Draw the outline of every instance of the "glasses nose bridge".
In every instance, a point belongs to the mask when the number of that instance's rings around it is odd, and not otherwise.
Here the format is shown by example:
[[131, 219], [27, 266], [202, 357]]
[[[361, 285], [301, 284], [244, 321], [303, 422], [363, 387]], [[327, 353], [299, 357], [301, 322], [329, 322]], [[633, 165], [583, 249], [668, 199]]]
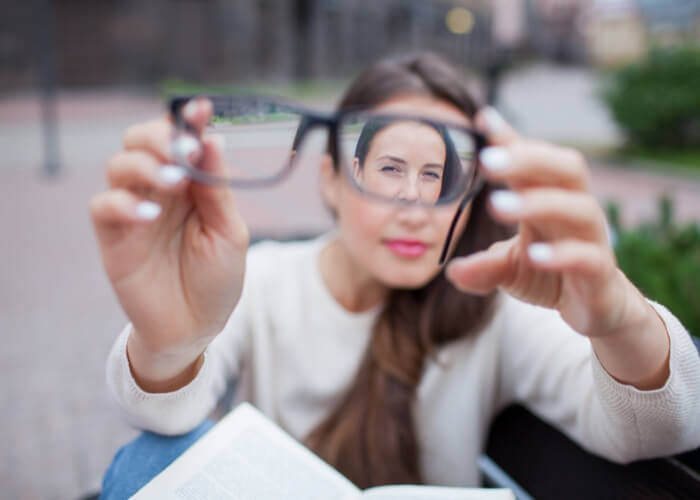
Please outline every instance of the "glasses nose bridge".
[[301, 116], [301, 119], [297, 127], [296, 137], [298, 143], [303, 142], [310, 132], [315, 129], [322, 128], [330, 132], [330, 128], [332, 125], [332, 121], [327, 117], [306, 112], [300, 112]]
[[320, 145], [320, 151], [324, 151], [335, 155], [335, 150], [332, 130], [334, 125], [334, 121], [331, 117], [318, 113], [302, 110], [298, 110], [301, 117], [295, 136], [292, 142], [292, 150], [296, 153], [304, 147], [308, 147], [309, 143], [309, 138], [315, 131], [320, 129], [321, 132], [326, 132], [325, 145]]

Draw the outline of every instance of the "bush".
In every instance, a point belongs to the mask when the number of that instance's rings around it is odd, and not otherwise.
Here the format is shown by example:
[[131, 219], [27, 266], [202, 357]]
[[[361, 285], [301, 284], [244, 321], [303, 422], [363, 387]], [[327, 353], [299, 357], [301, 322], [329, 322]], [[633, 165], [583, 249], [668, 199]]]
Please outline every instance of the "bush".
[[700, 148], [700, 47], [687, 46], [679, 48], [654, 49], [643, 62], [624, 67], [612, 74], [609, 84], [603, 92], [603, 96], [616, 120], [626, 133], [631, 145], [649, 148]]
[[700, 227], [697, 222], [681, 226], [674, 223], [672, 204], [668, 199], [661, 199], [658, 220], [650, 223], [645, 223], [632, 230], [625, 230], [620, 227], [618, 208], [614, 205], [609, 205], [608, 212], [611, 223], [616, 232], [615, 250], [620, 268], [628, 277], [647, 297], [664, 305], [673, 312], [693, 335], [700, 336]]

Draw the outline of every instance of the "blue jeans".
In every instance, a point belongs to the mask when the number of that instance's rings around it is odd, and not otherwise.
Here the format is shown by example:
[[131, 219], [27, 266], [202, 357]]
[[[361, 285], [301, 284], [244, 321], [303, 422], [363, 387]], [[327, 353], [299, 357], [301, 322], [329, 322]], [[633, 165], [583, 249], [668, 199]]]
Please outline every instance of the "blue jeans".
[[206, 420], [192, 431], [186, 434], [178, 436], [165, 436], [148, 432], [144, 432], [134, 440], [124, 446], [118, 451], [103, 478], [100, 500], [118, 500], [127, 499], [134, 494], [143, 486], [170, 464], [215, 424], [210, 420]]

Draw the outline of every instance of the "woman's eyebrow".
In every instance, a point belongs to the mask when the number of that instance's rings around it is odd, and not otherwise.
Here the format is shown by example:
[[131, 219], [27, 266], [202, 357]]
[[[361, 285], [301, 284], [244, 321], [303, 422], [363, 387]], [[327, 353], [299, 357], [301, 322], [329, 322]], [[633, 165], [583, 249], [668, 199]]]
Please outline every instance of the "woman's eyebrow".
[[[379, 157], [378, 156], [377, 160], [382, 160], [387, 159], [391, 161], [405, 165], [407, 161], [399, 157], [391, 155], [383, 155]], [[428, 168], [433, 168], [444, 169], [444, 165], [436, 163], [427, 163], [422, 166]]]
[[383, 155], [378, 158], [378, 160], [388, 159], [395, 162], [403, 164], [407, 164], [406, 160], [402, 159], [402, 158], [390, 155]]

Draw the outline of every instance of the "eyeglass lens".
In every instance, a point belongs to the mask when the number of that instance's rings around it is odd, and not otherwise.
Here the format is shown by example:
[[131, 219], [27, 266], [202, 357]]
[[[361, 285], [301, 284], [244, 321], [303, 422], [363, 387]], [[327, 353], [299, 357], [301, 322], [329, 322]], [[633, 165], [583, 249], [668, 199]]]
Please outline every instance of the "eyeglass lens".
[[452, 201], [463, 194], [473, 180], [476, 168], [473, 161], [476, 144], [471, 134], [459, 128], [420, 119], [397, 116], [378, 116], [358, 114], [344, 116], [339, 125], [341, 164], [352, 183], [361, 191], [378, 198], [395, 201], [418, 202], [425, 204], [437, 204]]
[[296, 154], [300, 137], [296, 137], [303, 117], [301, 113], [274, 102], [259, 100], [239, 100], [222, 97], [212, 97], [213, 111], [212, 118], [204, 133], [214, 133], [223, 137], [223, 156], [229, 172], [223, 176], [225, 180], [243, 184], [269, 181], [281, 175], [288, 166]]

